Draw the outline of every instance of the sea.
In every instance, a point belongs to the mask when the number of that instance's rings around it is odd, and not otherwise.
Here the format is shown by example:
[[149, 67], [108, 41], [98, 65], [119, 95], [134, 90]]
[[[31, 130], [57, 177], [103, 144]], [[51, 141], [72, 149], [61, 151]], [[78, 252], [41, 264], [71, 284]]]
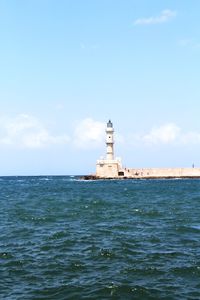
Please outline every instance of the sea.
[[66, 299], [120, 299], [124, 300], [133, 299], [167, 299], [200, 299], [200, 179], [148, 180], [82, 180], [77, 176], [54, 176], [18, 177], [0, 177], [0, 299], [4, 300], [55, 299], [59, 300]]

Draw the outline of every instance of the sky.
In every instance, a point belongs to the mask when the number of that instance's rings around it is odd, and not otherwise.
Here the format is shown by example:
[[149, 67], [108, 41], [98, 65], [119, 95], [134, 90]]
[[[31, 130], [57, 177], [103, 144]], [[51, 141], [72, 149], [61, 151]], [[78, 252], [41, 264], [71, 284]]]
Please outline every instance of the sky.
[[51, 175], [90, 174], [95, 172], [96, 160], [105, 154], [105, 123], [111, 118], [115, 131], [115, 155], [122, 158], [123, 165], [130, 168], [147, 167], [192, 167], [200, 167], [200, 87], [199, 83], [200, 71], [200, 0], [172, 0], [58, 0], [0, 0], [0, 155], [0, 175]]

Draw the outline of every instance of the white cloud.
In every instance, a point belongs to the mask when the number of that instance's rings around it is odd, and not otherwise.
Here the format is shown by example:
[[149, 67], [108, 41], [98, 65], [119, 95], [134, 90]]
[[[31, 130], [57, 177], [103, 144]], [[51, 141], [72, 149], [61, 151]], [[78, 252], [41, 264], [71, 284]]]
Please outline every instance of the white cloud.
[[[66, 134], [59, 135], [52, 134], [39, 120], [32, 116], [24, 114], [20, 114], [14, 118], [0, 118], [0, 146], [4, 145], [10, 147], [16, 148], [38, 149], [47, 147], [51, 145], [64, 145], [69, 143], [74, 147], [87, 150], [105, 146], [105, 130], [106, 124], [103, 122], [97, 121], [91, 118], [86, 118], [78, 122], [75, 127], [71, 137]], [[139, 145], [143, 147], [147, 146], [168, 145], [186, 146], [191, 145], [200, 144], [200, 131], [184, 131], [174, 123], [169, 123], [156, 127], [152, 128], [149, 132], [142, 134], [135, 133], [132, 138], [116, 133], [115, 134], [115, 139], [117, 144], [126, 145], [131, 140], [132, 147], [133, 146]]]
[[135, 145], [148, 146], [148, 145], [152, 146], [163, 145], [172, 145], [183, 146], [191, 145], [200, 144], [200, 132], [194, 131], [185, 131], [180, 128], [180, 127], [173, 123], [168, 123], [159, 127], [155, 127], [150, 130], [149, 133], [143, 134], [137, 134], [132, 135], [132, 144]]
[[166, 9], [161, 12], [160, 15], [156, 16], [152, 16], [147, 18], [140, 18], [135, 20], [134, 25], [147, 25], [158, 24], [167, 22], [171, 19], [177, 15], [176, 11], [171, 11], [173, 10]]
[[176, 125], [172, 123], [161, 126], [162, 127], [157, 128], [154, 128], [147, 134], [142, 137], [143, 141], [148, 143], [151, 144], [156, 144], [160, 143], [164, 144], [168, 144], [173, 142], [176, 141], [180, 134], [180, 128]]
[[[105, 123], [103, 122], [96, 121], [91, 118], [86, 118], [78, 122], [75, 127], [70, 138], [67, 134], [59, 135], [55, 135], [49, 132], [49, 130], [36, 118], [32, 116], [25, 114], [20, 114], [13, 118], [5, 117], [0, 117], [0, 145], [10, 146], [14, 147], [32, 149], [43, 148], [47, 147], [51, 145], [58, 145], [67, 144], [70, 142], [71, 146], [82, 149], [96, 148], [104, 145], [105, 139]], [[119, 135], [118, 137], [118, 142], [122, 139]]]
[[35, 118], [29, 115], [25, 114], [21, 114], [14, 118], [1, 118], [0, 121], [1, 132], [0, 133], [0, 145], [11, 145], [23, 148], [42, 148], [48, 146], [52, 144], [65, 144], [69, 141], [69, 137], [66, 135], [55, 136], [49, 133], [49, 132], [44, 126], [44, 125]]
[[75, 129], [74, 136], [74, 143], [76, 147], [81, 148], [89, 149], [90, 148], [95, 148], [99, 146], [104, 142], [105, 138], [105, 123], [100, 122], [94, 120], [90, 118], [86, 118], [78, 123]]

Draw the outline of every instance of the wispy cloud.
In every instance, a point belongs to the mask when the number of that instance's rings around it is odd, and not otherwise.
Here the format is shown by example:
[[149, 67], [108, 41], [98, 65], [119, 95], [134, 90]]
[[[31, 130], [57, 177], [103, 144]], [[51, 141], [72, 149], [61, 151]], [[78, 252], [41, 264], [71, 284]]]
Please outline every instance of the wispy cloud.
[[67, 145], [69, 142], [72, 147], [83, 149], [98, 148], [96, 147], [102, 146], [105, 140], [105, 123], [88, 118], [83, 119], [77, 122], [70, 137], [67, 133], [54, 135], [46, 127], [43, 123], [33, 116], [25, 114], [21, 114], [12, 118], [10, 117], [0, 117], [0, 146], [8, 146], [13, 148], [39, 149], [51, 146], [52, 145]]
[[4, 117], [0, 119], [1, 132], [0, 133], [0, 145], [6, 145], [23, 148], [43, 148], [53, 144], [65, 144], [69, 142], [69, 137], [66, 135], [52, 135], [45, 127], [40, 121], [32, 116], [25, 114], [21, 114], [13, 118]]
[[168, 145], [178, 145], [176, 146], [200, 144], [200, 132], [194, 131], [186, 131], [182, 130], [179, 126], [173, 123], [166, 123], [168, 124], [160, 125], [162, 126], [152, 128], [149, 132], [142, 134], [134, 134], [133, 139], [133, 143], [147, 146]]
[[105, 123], [93, 120], [92, 118], [87, 118], [82, 120], [76, 125], [76, 127], [74, 133], [74, 137], [73, 139], [75, 147], [87, 149], [91, 148], [95, 148], [101, 145], [105, 139]]
[[[183, 146], [199, 144], [200, 146], [200, 131], [191, 131], [183, 130], [181, 127], [174, 123], [167, 123], [160, 126], [151, 128], [148, 132], [142, 134], [136, 133], [132, 135], [132, 145], [138, 145], [142, 147], [149, 147], [147, 146], [156, 147], [161, 145], [165, 146], [170, 145]], [[82, 149], [92, 149], [104, 146], [105, 144], [105, 122], [97, 121], [91, 118], [86, 118], [79, 121], [74, 129], [74, 135], [71, 139], [75, 147]], [[127, 147], [131, 139], [129, 135], [128, 139], [127, 136], [116, 132], [115, 137], [116, 142], [121, 145]]]
[[140, 18], [135, 20], [134, 25], [149, 25], [156, 24], [165, 23], [169, 21], [177, 15], [176, 11], [168, 10], [170, 9], [166, 9], [162, 11], [161, 12], [158, 16], [153, 16], [145, 18]]
[[[67, 145], [70, 143], [71, 146], [81, 150], [85, 149], [86, 150], [93, 149], [105, 146], [105, 122], [98, 121], [91, 118], [85, 118], [76, 123], [76, 124], [70, 137], [67, 133], [61, 134], [52, 134], [46, 126], [35, 117], [25, 114], [20, 114], [13, 118], [5, 117], [4, 118], [0, 117], [0, 146], [5, 146], [14, 148], [35, 149], [39, 149], [48, 147], [54, 145]], [[174, 123], [167, 123], [149, 130], [149, 132], [139, 133], [135, 133], [128, 137], [125, 135], [115, 133], [115, 137], [117, 144], [127, 146], [131, 140], [131, 144], [143, 147], [156, 147], [160, 145], [166, 146], [169, 145], [183, 146], [192, 145], [200, 145], [200, 131], [184, 131], [181, 127]]]
[[150, 144], [159, 144], [157, 143], [168, 144], [174, 142], [178, 137], [180, 133], [181, 130], [180, 129], [176, 124], [170, 123], [171, 124], [166, 124], [162, 126], [157, 128], [153, 128], [150, 132], [142, 137], [143, 141]]

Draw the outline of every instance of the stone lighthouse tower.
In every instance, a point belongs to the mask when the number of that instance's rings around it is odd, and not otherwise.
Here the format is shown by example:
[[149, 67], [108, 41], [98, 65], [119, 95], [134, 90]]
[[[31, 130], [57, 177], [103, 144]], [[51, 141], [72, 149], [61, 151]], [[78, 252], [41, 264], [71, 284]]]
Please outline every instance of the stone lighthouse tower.
[[113, 134], [114, 136], [114, 130], [112, 122], [109, 120], [108, 124], [107, 122], [106, 133], [106, 159], [109, 160], [113, 160], [114, 158], [114, 139]]
[[106, 127], [106, 158], [102, 158], [99, 160], [97, 160], [96, 167], [96, 176], [100, 178], [118, 178], [120, 175], [122, 171], [121, 161], [120, 158], [114, 158], [114, 130], [112, 122], [109, 120]]

